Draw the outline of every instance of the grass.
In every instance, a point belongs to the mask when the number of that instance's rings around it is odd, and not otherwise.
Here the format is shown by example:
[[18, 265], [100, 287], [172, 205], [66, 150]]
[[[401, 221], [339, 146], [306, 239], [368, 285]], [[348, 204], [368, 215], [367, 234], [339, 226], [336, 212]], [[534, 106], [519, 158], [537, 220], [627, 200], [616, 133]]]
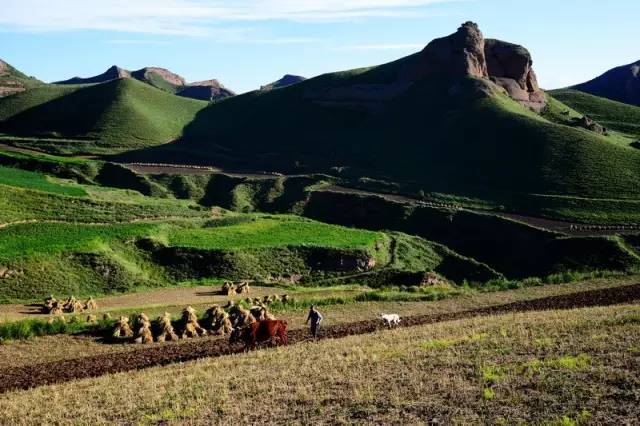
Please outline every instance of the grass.
[[268, 217], [255, 216], [246, 221], [241, 223], [225, 226], [213, 226], [209, 228], [180, 229], [169, 233], [168, 240], [170, 245], [208, 249], [235, 249], [267, 247], [280, 247], [294, 245], [317, 246], [339, 248], [352, 248], [356, 247], [373, 248], [376, 242], [383, 238], [383, 234], [379, 232], [366, 231], [341, 227], [292, 216], [278, 216]]
[[[214, 417], [226, 423], [287, 423], [302, 419], [311, 422], [321, 422], [327, 418], [348, 423], [416, 423], [437, 419], [444, 423], [568, 424], [632, 422], [638, 415], [633, 396], [638, 375], [626, 348], [638, 345], [638, 335], [630, 325], [608, 325], [607, 319], [638, 312], [637, 304], [602, 308], [541, 312], [471, 319], [298, 345], [291, 347], [186, 363], [44, 387], [0, 396], [0, 419], [5, 423], [25, 422], [148, 423], [167, 421], [194, 423]], [[459, 340], [471, 334], [485, 337], [426, 351], [415, 344], [422, 340]], [[542, 361], [538, 373], [530, 375], [518, 368], [534, 359]], [[580, 358], [584, 353], [591, 360], [576, 367], [556, 360]], [[552, 338], [554, 343], [542, 350], [531, 343], [538, 338]], [[501, 373], [486, 382], [487, 366], [493, 366]], [[270, 405], [267, 411], [255, 411], [255, 405]], [[131, 405], [131, 395], [145, 395]]]
[[66, 186], [52, 182], [44, 175], [37, 173], [22, 170], [13, 168], [0, 167], [0, 185], [4, 185], [35, 190], [55, 194], [80, 197], [85, 196], [88, 194], [81, 188], [72, 186]]
[[636, 139], [640, 139], [640, 107], [627, 104], [592, 95], [581, 91], [568, 89], [552, 90], [551, 95], [565, 104], [578, 111], [594, 119], [606, 127], [610, 129], [630, 135]]
[[70, 86], [47, 86], [22, 93], [0, 101], [0, 128], [11, 135], [66, 139], [84, 139], [86, 143], [80, 143], [75, 149], [73, 143], [62, 143], [67, 152], [86, 152], [113, 153], [128, 149], [140, 148], [167, 143], [179, 137], [183, 129], [207, 103], [175, 96], [133, 79], [123, 79], [84, 87]]

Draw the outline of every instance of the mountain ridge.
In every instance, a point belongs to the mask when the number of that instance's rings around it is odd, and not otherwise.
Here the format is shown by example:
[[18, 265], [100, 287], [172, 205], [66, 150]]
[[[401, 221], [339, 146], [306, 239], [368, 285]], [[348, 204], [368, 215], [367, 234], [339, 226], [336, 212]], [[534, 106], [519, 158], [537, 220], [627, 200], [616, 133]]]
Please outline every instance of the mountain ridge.
[[569, 89], [577, 90], [601, 97], [637, 106], [640, 106], [640, 60], [630, 64], [616, 67], [589, 81], [569, 87]]

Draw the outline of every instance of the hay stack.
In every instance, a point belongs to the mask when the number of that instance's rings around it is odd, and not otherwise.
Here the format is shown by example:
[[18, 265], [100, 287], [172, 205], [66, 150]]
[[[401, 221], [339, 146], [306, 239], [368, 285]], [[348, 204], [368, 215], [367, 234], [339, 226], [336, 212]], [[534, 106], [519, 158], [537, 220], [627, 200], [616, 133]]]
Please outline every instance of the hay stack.
[[249, 310], [245, 309], [240, 306], [235, 306], [230, 313], [230, 317], [231, 323], [234, 328], [241, 328], [254, 322], [255, 322], [255, 319]]
[[264, 307], [262, 309], [261, 317], [265, 320], [276, 320], [276, 317], [272, 314]]
[[222, 316], [211, 331], [211, 334], [216, 335], [228, 335], [232, 333], [233, 327], [230, 319], [229, 314], [223, 311], [223, 315]]
[[114, 338], [129, 338], [133, 336], [133, 332], [130, 326], [129, 322], [129, 318], [125, 316], [121, 316], [114, 326], [113, 334], [112, 334]]
[[73, 296], [70, 296], [65, 302], [63, 306], [63, 310], [68, 313], [81, 313], [84, 309], [84, 305], [80, 302]]
[[110, 313], [104, 313], [103, 316], [103, 320], [110, 320], [112, 317]]
[[223, 309], [228, 310], [232, 309], [235, 305], [235, 303], [233, 301], [229, 300], [223, 307]]
[[223, 284], [221, 291], [223, 295], [235, 295], [236, 293], [236, 289], [233, 283], [228, 281]]
[[85, 302], [84, 308], [87, 310], [95, 310], [99, 307], [98, 306], [95, 300], [91, 297]]
[[148, 317], [144, 313], [140, 313], [137, 318], [138, 325], [138, 329], [134, 341], [135, 343], [142, 344], [153, 343], [153, 336], [151, 330], [151, 323]]
[[237, 286], [236, 291], [237, 294], [248, 294], [250, 291], [249, 283], [247, 281], [243, 281]]
[[201, 327], [197, 320], [196, 311], [192, 307], [188, 306], [183, 310], [181, 324], [181, 338], [189, 338], [203, 336], [207, 334], [206, 330]]
[[214, 305], [206, 311], [204, 316], [202, 320], [202, 326], [208, 330], [212, 330], [215, 326], [218, 320], [222, 315], [225, 311], [218, 305]]
[[170, 313], [165, 313], [164, 315], [159, 317], [157, 321], [159, 332], [156, 337], [156, 341], [160, 342], [169, 341], [175, 341], [179, 339], [178, 335], [174, 331], [172, 324], [171, 317]]
[[43, 304], [42, 308], [42, 312], [45, 313], [50, 313], [54, 306], [58, 304], [57, 298], [56, 300], [53, 296], [54, 295], [51, 295], [47, 298], [46, 298]]
[[97, 323], [97, 317], [94, 315], [88, 315], [86, 319], [86, 322], [90, 324], [93, 324]]

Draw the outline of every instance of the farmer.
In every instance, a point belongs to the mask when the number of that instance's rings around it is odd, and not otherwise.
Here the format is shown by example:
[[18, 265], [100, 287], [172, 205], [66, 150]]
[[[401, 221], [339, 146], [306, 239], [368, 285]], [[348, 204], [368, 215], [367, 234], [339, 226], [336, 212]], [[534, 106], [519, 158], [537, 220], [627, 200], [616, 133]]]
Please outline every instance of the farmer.
[[320, 324], [323, 319], [323, 317], [320, 312], [316, 310], [314, 306], [311, 306], [309, 312], [306, 322], [307, 324], [311, 320], [310, 329], [311, 333], [314, 338], [317, 338], [318, 330]]

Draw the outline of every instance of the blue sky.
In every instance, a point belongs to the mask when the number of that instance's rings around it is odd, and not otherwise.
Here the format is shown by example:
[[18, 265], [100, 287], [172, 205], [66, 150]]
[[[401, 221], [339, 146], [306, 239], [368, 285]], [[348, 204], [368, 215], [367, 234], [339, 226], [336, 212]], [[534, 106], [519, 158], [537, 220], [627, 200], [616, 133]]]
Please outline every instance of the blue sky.
[[311, 77], [322, 73], [384, 63], [417, 51], [434, 38], [450, 34], [464, 21], [473, 20], [479, 24], [486, 37], [497, 38], [524, 45], [531, 51], [541, 86], [555, 88], [587, 80], [615, 66], [640, 60], [640, 45], [637, 41], [640, 0], [532, 0], [527, 2], [507, 0], [110, 0], [2, 0], [0, 6], [0, 57], [26, 73], [47, 81], [99, 74], [114, 63], [129, 70], [148, 66], [162, 66], [182, 75], [189, 81], [217, 78], [228, 87], [239, 92], [251, 90], [289, 73]]

